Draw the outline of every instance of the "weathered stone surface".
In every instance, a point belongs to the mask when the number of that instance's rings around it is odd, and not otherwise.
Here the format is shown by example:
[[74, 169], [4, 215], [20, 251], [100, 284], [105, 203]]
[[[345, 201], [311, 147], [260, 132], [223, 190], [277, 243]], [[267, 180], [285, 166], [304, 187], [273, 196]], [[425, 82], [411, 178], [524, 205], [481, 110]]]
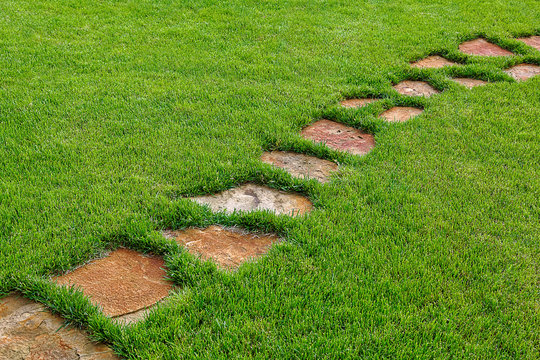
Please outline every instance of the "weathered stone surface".
[[411, 67], [418, 68], [441, 68], [445, 66], [451, 66], [458, 65], [458, 64], [442, 57], [437, 55], [433, 55], [435, 56], [430, 56], [412, 63], [411, 62]]
[[453, 78], [452, 80], [455, 82], [467, 87], [470, 89], [471, 88], [478, 86], [486, 85], [488, 83], [485, 81], [477, 79], [465, 78]]
[[222, 267], [231, 269], [236, 268], [247, 260], [259, 257], [265, 254], [270, 246], [280, 240], [277, 236], [269, 234], [260, 234], [250, 233], [237, 228], [225, 228], [218, 226], [211, 226], [205, 229], [192, 228], [178, 231], [164, 231], [164, 236], [173, 239], [178, 243], [186, 247], [190, 253], [199, 255], [206, 260], [210, 259], [214, 261]]
[[415, 81], [407, 80], [401, 82], [394, 86], [394, 89], [401, 94], [407, 96], [420, 96], [429, 97], [440, 92], [434, 88], [426, 82], [422, 81]]
[[382, 113], [380, 116], [390, 122], [404, 122], [422, 113], [424, 110], [419, 108], [411, 107], [406, 107], [396, 106]]
[[305, 197], [295, 193], [289, 193], [264, 186], [249, 183], [236, 188], [224, 191], [214, 195], [202, 196], [191, 198], [196, 202], [207, 205], [214, 211], [224, 211], [230, 213], [237, 211], [271, 210], [277, 214], [282, 214], [294, 216], [301, 215], [310, 212], [312, 208], [312, 203]]
[[0, 300], [0, 359], [5, 360], [73, 360], [77, 359], [96, 360], [107, 360], [118, 359], [114, 354], [111, 349], [104, 345], [91, 342], [85, 331], [69, 326], [65, 327], [63, 320], [59, 317], [47, 311], [42, 305], [16, 295], [11, 295]]
[[513, 53], [481, 38], [480, 38], [464, 42], [459, 46], [459, 50], [464, 53], [469, 55], [486, 56], [512, 56]]
[[166, 273], [163, 259], [159, 257], [147, 256], [132, 250], [122, 248], [110, 253], [107, 257], [93, 261], [65, 275], [54, 278], [57, 283], [63, 285], [75, 285], [96, 304], [102, 307], [105, 314], [112, 317], [116, 317], [136, 312], [151, 306], [166, 297], [172, 288], [172, 284], [165, 279]]
[[538, 50], [540, 50], [540, 36], [532, 36], [524, 38], [519, 38], [518, 40], [523, 42], [528, 45], [537, 49]]
[[364, 133], [358, 130], [339, 123], [323, 119], [312, 124], [302, 130], [301, 135], [305, 138], [317, 142], [325, 143], [325, 145], [333, 149], [348, 152], [355, 155], [363, 155], [369, 152], [375, 145], [374, 137], [370, 134]]
[[341, 106], [348, 108], [358, 108], [363, 107], [371, 103], [378, 101], [380, 99], [367, 98], [363, 98], [361, 99], [348, 99], [340, 102]]
[[532, 77], [536, 76], [540, 74], [540, 66], [536, 65], [528, 64], [519, 64], [505, 71], [508, 74], [518, 81], [523, 81], [527, 80]]
[[333, 162], [302, 154], [290, 152], [276, 151], [262, 153], [261, 161], [279, 167], [288, 171], [292, 176], [300, 178], [306, 177], [315, 179], [323, 183], [328, 181], [331, 173], [337, 170], [338, 166]]

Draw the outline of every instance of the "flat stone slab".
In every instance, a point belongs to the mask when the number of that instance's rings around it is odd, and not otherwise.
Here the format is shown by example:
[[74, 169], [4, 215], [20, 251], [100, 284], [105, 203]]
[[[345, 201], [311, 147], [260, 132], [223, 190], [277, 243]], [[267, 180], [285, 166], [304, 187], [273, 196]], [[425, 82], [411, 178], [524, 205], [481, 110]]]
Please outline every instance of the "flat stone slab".
[[424, 81], [415, 81], [407, 80], [399, 83], [393, 87], [397, 92], [403, 95], [408, 96], [420, 96], [429, 97], [440, 92], [431, 86], [431, 85]]
[[481, 80], [477, 79], [465, 78], [452, 78], [453, 81], [462, 85], [465, 86], [470, 89], [477, 86], [482, 86], [488, 84], [488, 82]]
[[540, 36], [529, 36], [531, 37], [519, 38], [518, 40], [523, 42], [528, 45], [537, 49], [538, 50], [540, 50]]
[[248, 183], [236, 188], [230, 189], [214, 195], [202, 196], [190, 198], [198, 203], [207, 205], [214, 211], [223, 211], [230, 213], [237, 211], [245, 211], [268, 210], [280, 214], [293, 216], [302, 215], [310, 212], [313, 206], [310, 200], [299, 194], [281, 191], [264, 186]]
[[[132, 250], [121, 248], [110, 253], [107, 257], [93, 261], [66, 274], [52, 279], [60, 285], [74, 285], [82, 291], [94, 303], [102, 307], [105, 315], [113, 317], [118, 317], [132, 314], [149, 307], [168, 296], [169, 292], [172, 288], [172, 284], [165, 279], [166, 273], [163, 258], [152, 256], [147, 256]], [[137, 317], [126, 316], [130, 321], [137, 320]], [[140, 312], [142, 316], [145, 312]]]
[[432, 56], [429, 56], [425, 58], [412, 63], [411, 62], [411, 67], [418, 68], [441, 68], [445, 66], [451, 66], [458, 65], [458, 64], [443, 57], [436, 55]]
[[375, 145], [374, 137], [370, 134], [364, 133], [357, 129], [335, 122], [324, 119], [322, 119], [310, 125], [302, 130], [301, 135], [305, 138], [316, 142], [320, 142], [333, 149], [350, 153], [354, 155], [363, 155], [369, 152]]
[[389, 109], [382, 113], [380, 117], [385, 119], [390, 122], [404, 122], [408, 120], [421, 114], [424, 110], [419, 108], [411, 107], [405, 107], [397, 106]]
[[174, 240], [178, 243], [186, 247], [189, 252], [200, 256], [206, 260], [213, 260], [220, 266], [225, 268], [232, 269], [239, 267], [242, 263], [250, 259], [258, 258], [266, 253], [272, 244], [281, 241], [277, 236], [270, 234], [257, 234], [244, 231], [238, 228], [224, 228], [220, 226], [211, 226], [205, 229], [192, 228], [178, 231], [164, 231], [164, 236]]
[[328, 182], [330, 174], [338, 169], [338, 165], [333, 162], [315, 157], [297, 153], [280, 151], [273, 151], [271, 152], [264, 152], [261, 157], [261, 161], [286, 170], [293, 176], [299, 178], [313, 178], [323, 183]]
[[0, 359], [11, 360], [77, 360], [81, 359], [90, 360], [109, 360], [118, 359], [109, 347], [92, 342], [85, 331], [69, 326], [65, 326], [64, 321], [58, 316], [51, 313], [42, 305], [17, 295], [10, 295], [0, 300]]
[[510, 56], [515, 55], [508, 50], [504, 49], [499, 46], [489, 42], [487, 40], [480, 38], [468, 41], [467, 41], [459, 45], [459, 50], [463, 53], [470, 55], [483, 56]]
[[528, 64], [520, 64], [506, 70], [505, 72], [511, 76], [518, 81], [524, 81], [530, 78], [535, 76], [540, 75], [540, 66], [536, 65]]
[[356, 99], [348, 99], [340, 102], [341, 106], [347, 108], [358, 108], [363, 107], [371, 103], [378, 101], [379, 99], [368, 98], [364, 98], [360, 99], [354, 98]]

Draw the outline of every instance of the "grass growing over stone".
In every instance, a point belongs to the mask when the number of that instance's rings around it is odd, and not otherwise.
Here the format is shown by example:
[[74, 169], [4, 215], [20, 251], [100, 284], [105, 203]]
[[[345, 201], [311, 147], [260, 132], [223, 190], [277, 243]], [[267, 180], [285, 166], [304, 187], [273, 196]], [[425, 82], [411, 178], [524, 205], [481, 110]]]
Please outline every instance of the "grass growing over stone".
[[[109, 343], [124, 358], [159, 359], [200, 358], [537, 358], [540, 320], [538, 303], [539, 213], [540, 76], [519, 84], [502, 71], [519, 63], [540, 64], [540, 52], [515, 39], [539, 34], [540, 7], [537, 1], [323, 1], [102, 1], [19, 1], [0, 1], [0, 295], [15, 290], [50, 307], [72, 323], [85, 326], [95, 338]], [[49, 279], [121, 245], [164, 256], [170, 278], [182, 288], [153, 310], [146, 320], [127, 328], [113, 323], [77, 291], [56, 287]], [[158, 231], [216, 224], [276, 233], [287, 241], [276, 245], [259, 262], [244, 264], [234, 273], [220, 271], [213, 263], [200, 261]], [[227, 214], [214, 212], [185, 198], [217, 192], [248, 182], [306, 194], [316, 207], [308, 216], [295, 218], [263, 212]], [[301, 138], [298, 131], [321, 117], [374, 133], [377, 146], [363, 158], [341, 153]], [[284, 171], [258, 161], [264, 150], [296, 151], [341, 163], [341, 169], [328, 184], [294, 178]], [[459, 53], [458, 44], [480, 36], [513, 52], [515, 56], [486, 58]], [[426, 99], [400, 96], [391, 87], [403, 80], [426, 81], [442, 93]], [[426, 111], [406, 123], [389, 123], [377, 116], [393, 106], [422, 107]], [[430, 55], [440, 55], [463, 66], [416, 70], [408, 64]], [[338, 101], [373, 96], [383, 100], [358, 109], [344, 109]], [[491, 84], [469, 90], [451, 81], [456, 77], [478, 78]]]

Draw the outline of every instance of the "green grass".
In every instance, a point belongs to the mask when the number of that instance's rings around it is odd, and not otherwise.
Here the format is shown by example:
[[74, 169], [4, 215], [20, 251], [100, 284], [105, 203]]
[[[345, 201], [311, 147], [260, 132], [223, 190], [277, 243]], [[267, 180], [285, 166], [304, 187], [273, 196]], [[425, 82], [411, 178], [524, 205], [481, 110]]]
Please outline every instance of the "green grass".
[[[108, 342], [122, 357], [135, 359], [228, 358], [328, 359], [361, 358], [421, 358], [533, 359], [540, 357], [539, 247], [540, 145], [540, 77], [517, 84], [501, 70], [519, 62], [540, 63], [540, 53], [513, 38], [540, 33], [540, 4], [533, 0], [275, 1], [149, 1], [1, 0], [0, 11], [0, 295], [16, 290], [41, 302], [74, 323], [88, 328], [94, 338]], [[170, 276], [181, 288], [142, 322], [126, 329], [115, 325], [78, 292], [54, 287], [48, 277], [74, 267], [120, 245], [165, 255]], [[257, 263], [244, 264], [235, 274], [220, 272], [212, 263], [203, 263], [159, 235], [159, 229], [209, 225], [216, 223], [276, 232], [287, 239]], [[217, 192], [248, 181], [307, 194], [317, 207], [309, 216], [293, 219], [268, 213], [216, 214], [185, 199], [189, 195]], [[375, 133], [377, 147], [361, 159], [312, 144], [298, 136], [299, 129], [323, 116]], [[296, 179], [257, 160], [264, 149], [291, 149], [340, 162], [341, 170], [328, 185]], [[488, 58], [460, 55], [457, 44], [481, 35], [515, 52], [515, 58]], [[401, 98], [390, 86], [404, 79], [423, 79], [444, 92], [429, 99]], [[386, 124], [376, 115], [394, 104], [424, 106], [425, 114], [404, 124]], [[431, 70], [409, 69], [408, 63], [430, 54], [440, 54], [466, 65], [455, 69]], [[340, 109], [336, 103], [347, 96], [377, 96], [385, 100], [361, 110]], [[490, 85], [468, 90], [448, 80], [450, 75], [465, 75], [492, 81]]]

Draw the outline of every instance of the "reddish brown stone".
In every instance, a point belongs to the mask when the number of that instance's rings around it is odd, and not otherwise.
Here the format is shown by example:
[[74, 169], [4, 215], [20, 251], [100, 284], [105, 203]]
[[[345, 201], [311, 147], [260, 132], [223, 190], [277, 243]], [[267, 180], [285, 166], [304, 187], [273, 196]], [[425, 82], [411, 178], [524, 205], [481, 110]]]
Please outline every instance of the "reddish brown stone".
[[540, 36], [532, 36], [524, 38], [519, 38], [518, 40], [523, 42], [528, 45], [537, 49], [538, 50], [540, 50]]
[[380, 116], [390, 122], [404, 122], [408, 120], [421, 114], [424, 110], [419, 108], [411, 107], [402, 107], [396, 106], [382, 113]]
[[378, 101], [379, 99], [368, 98], [365, 98], [361, 99], [350, 99], [342, 101], [340, 103], [343, 107], [350, 108], [358, 108], [363, 107], [371, 103]]
[[394, 89], [401, 94], [407, 96], [420, 96], [429, 97], [435, 94], [438, 94], [439, 92], [426, 82], [422, 81], [415, 81], [407, 80], [401, 82], [394, 86]]
[[330, 161], [307, 155], [290, 152], [276, 151], [262, 153], [261, 161], [287, 170], [292, 176], [300, 178], [304, 177], [313, 178], [321, 182], [327, 182], [331, 173], [337, 170], [338, 165]]
[[453, 78], [452, 80], [455, 82], [467, 87], [470, 89], [474, 87], [479, 86], [485, 85], [488, 83], [485, 81], [476, 79], [466, 78]]
[[325, 143], [329, 147], [336, 150], [345, 151], [355, 155], [363, 155], [369, 152], [375, 145], [374, 137], [370, 134], [364, 133], [358, 130], [339, 123], [323, 119], [312, 124], [302, 130], [301, 135], [305, 138], [317, 142]]
[[534, 77], [540, 74], [540, 66], [529, 64], [519, 64], [505, 71], [508, 74], [518, 81], [523, 81], [527, 80], [532, 77]]
[[207, 205], [214, 211], [224, 211], [230, 213], [237, 211], [269, 210], [278, 214], [282, 214], [294, 216], [304, 214], [310, 212], [312, 208], [312, 204], [307, 198], [295, 193], [289, 193], [277, 190], [264, 186], [252, 184], [245, 184], [240, 187], [224, 191], [214, 195], [202, 196], [191, 198], [196, 202]]
[[512, 56], [513, 53], [481, 38], [476, 39], [462, 43], [459, 47], [459, 50], [464, 53], [469, 55], [486, 56]]
[[443, 57], [436, 55], [434, 56], [430, 56], [412, 63], [411, 62], [411, 67], [418, 68], [441, 68], [445, 66], [450, 66], [459, 65], [456, 63], [446, 59]]
[[118, 359], [114, 354], [111, 349], [104, 345], [95, 343], [89, 340], [86, 332], [71, 326], [66, 326], [61, 318], [47, 311], [42, 305], [16, 295], [11, 295], [0, 300], [0, 359], [7, 360], [73, 360], [77, 359], [98, 360], [109, 360]]
[[259, 234], [251, 233], [235, 228], [230, 228], [226, 229], [219, 226], [211, 226], [205, 229], [190, 228], [190, 229], [178, 231], [164, 231], [165, 237], [173, 239], [178, 243], [186, 247], [189, 252], [199, 255], [206, 260], [211, 259], [224, 268], [236, 268], [246, 261], [264, 255], [272, 244], [280, 240], [277, 236], [268, 234]]
[[74, 285], [78, 288], [95, 303], [103, 308], [103, 312], [108, 316], [115, 317], [132, 313], [151, 306], [166, 297], [172, 288], [172, 284], [165, 279], [164, 261], [160, 257], [146, 256], [135, 251], [121, 248], [111, 253], [107, 257], [93, 261], [65, 275], [54, 278], [57, 283], [63, 285]]

